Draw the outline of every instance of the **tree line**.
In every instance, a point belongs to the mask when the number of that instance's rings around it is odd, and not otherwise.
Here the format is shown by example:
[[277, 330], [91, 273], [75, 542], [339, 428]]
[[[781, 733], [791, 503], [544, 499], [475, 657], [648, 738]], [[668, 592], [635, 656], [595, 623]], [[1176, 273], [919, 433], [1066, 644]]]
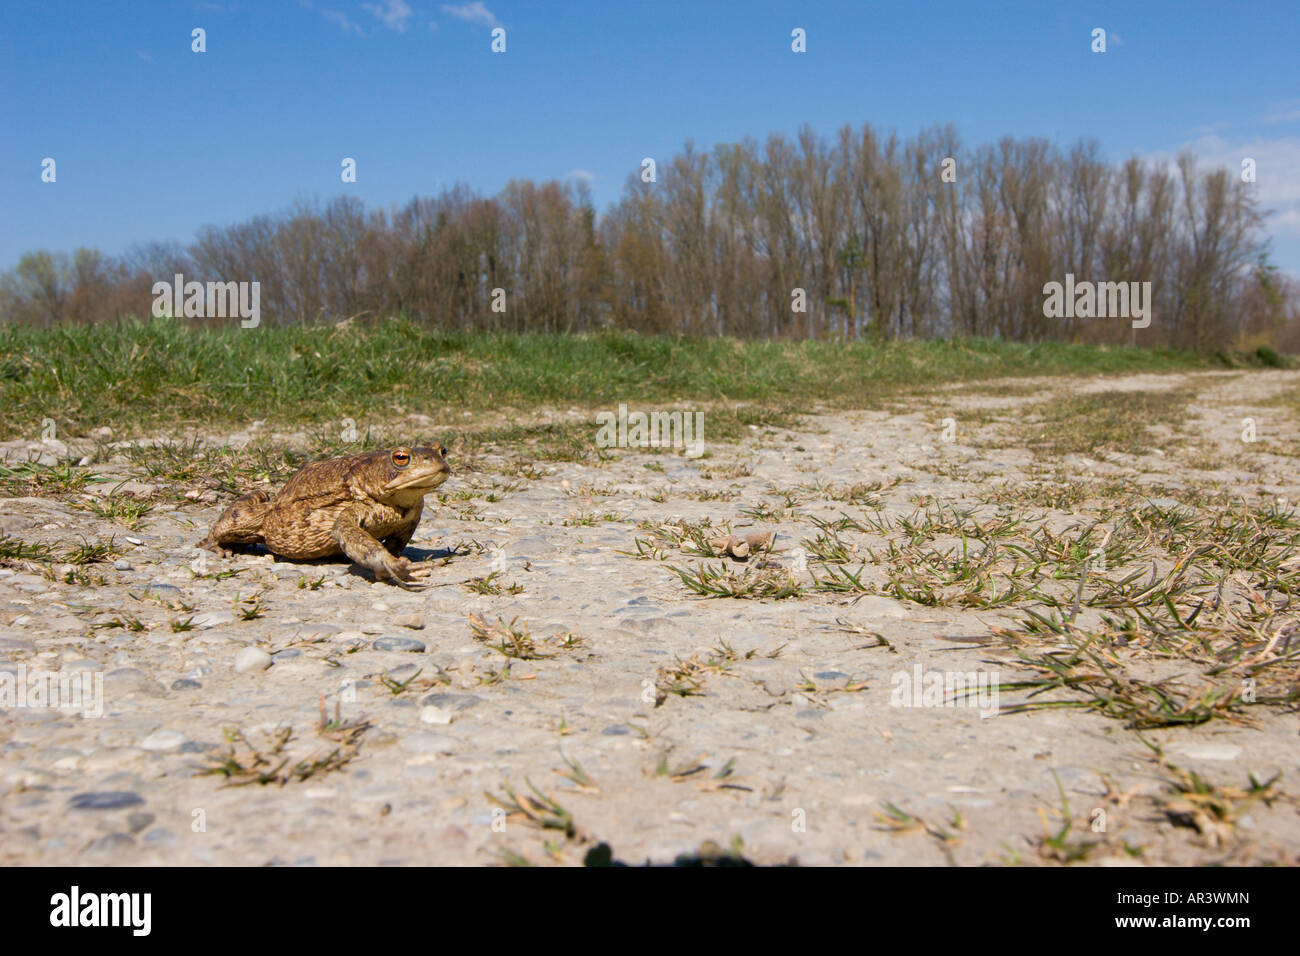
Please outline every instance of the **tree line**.
[[[432, 327], [573, 332], [614, 327], [649, 333], [793, 338], [974, 336], [1169, 345], [1206, 351], [1262, 341], [1293, 350], [1300, 346], [1300, 287], [1268, 263], [1265, 225], [1251, 185], [1230, 170], [1200, 167], [1189, 152], [1166, 164], [1134, 158], [1112, 165], [1089, 140], [1064, 150], [1043, 139], [1014, 138], [967, 149], [951, 126], [933, 127], [904, 140], [863, 126], [824, 138], [805, 125], [793, 139], [780, 134], [699, 151], [689, 141], [679, 155], [631, 172], [618, 202], [599, 215], [583, 182], [515, 180], [489, 198], [461, 185], [390, 210], [370, 209], [354, 197], [296, 204], [281, 213], [199, 230], [192, 244], [150, 243], [115, 258], [86, 248], [69, 255], [32, 251], [0, 279], [0, 320], [41, 324], [93, 322], [149, 314], [157, 281], [260, 281], [264, 321], [285, 324], [404, 314]], [[1069, 274], [1083, 282], [1150, 282], [1152, 325], [1138, 333], [1124, 319], [1046, 315], [1044, 286]]]

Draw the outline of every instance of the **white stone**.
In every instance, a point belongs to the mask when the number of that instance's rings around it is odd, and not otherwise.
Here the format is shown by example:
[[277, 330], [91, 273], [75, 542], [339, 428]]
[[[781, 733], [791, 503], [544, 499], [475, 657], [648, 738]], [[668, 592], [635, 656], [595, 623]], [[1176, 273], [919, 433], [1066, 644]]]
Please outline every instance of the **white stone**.
[[448, 709], [435, 705], [429, 705], [422, 708], [420, 718], [423, 723], [445, 725], [451, 723], [454, 718], [453, 713]]
[[238, 673], [250, 673], [264, 671], [272, 665], [272, 659], [269, 653], [257, 647], [245, 647], [236, 654], [234, 667]]
[[140, 747], [145, 750], [155, 752], [171, 752], [179, 749], [185, 741], [184, 735], [176, 731], [163, 729], [154, 732], [141, 741]]

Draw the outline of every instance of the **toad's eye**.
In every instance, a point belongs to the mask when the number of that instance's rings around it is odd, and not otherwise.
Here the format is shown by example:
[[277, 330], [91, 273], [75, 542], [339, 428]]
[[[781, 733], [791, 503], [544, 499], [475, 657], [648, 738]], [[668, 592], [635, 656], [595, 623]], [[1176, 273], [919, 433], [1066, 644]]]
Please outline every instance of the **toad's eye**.
[[394, 465], [399, 468], [404, 468], [410, 465], [411, 459], [411, 455], [407, 451], [399, 449], [394, 451], [392, 455], [392, 460]]
[[447, 449], [445, 445], [438, 445], [439, 454], [445, 459], [447, 455]]

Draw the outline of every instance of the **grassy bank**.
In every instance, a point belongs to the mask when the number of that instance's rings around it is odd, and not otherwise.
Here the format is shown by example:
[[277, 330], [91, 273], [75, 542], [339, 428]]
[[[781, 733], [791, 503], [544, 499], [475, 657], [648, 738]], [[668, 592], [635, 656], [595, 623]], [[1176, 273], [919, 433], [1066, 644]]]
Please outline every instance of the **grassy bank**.
[[1180, 352], [1048, 343], [1032, 345], [994, 341], [790, 342], [685, 339], [617, 333], [576, 336], [434, 332], [396, 319], [372, 326], [240, 329], [236, 324], [189, 325], [159, 320], [48, 329], [0, 326], [0, 435], [7, 438], [39, 436], [43, 419], [54, 419], [60, 434], [78, 435], [105, 424], [120, 433], [165, 426], [170, 428], [238, 426], [259, 418], [271, 425], [342, 419], [377, 420], [416, 412], [438, 417], [454, 412], [547, 406], [611, 407], [623, 401], [635, 408], [668, 403], [741, 403], [755, 406], [751, 413], [778, 418], [818, 406], [870, 407], [903, 393], [956, 382], [1011, 376], [1177, 371], [1210, 366], [1210, 359]]

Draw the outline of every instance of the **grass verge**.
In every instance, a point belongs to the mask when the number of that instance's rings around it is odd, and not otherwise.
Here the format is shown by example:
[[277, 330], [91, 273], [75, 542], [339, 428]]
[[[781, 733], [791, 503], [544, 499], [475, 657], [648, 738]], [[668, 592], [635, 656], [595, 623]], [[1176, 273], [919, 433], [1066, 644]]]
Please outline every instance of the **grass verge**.
[[43, 329], [0, 325], [0, 402], [8, 412], [0, 422], [0, 438], [36, 437], [48, 417], [61, 434], [78, 435], [107, 425], [120, 435], [166, 425], [168, 429], [238, 427], [260, 420], [272, 426], [352, 419], [363, 424], [419, 412], [450, 422], [466, 411], [509, 411], [544, 406], [586, 408], [693, 403], [734, 410], [710, 419], [710, 439], [721, 440], [751, 424], [780, 424], [792, 414], [818, 405], [867, 408], [919, 389], [972, 380], [1020, 376], [1172, 371], [1210, 367], [1210, 359], [1173, 351], [1050, 343], [1032, 344], [986, 341], [748, 341], [647, 336], [618, 332], [574, 336], [431, 331], [399, 318], [368, 325], [259, 328], [153, 320]]

